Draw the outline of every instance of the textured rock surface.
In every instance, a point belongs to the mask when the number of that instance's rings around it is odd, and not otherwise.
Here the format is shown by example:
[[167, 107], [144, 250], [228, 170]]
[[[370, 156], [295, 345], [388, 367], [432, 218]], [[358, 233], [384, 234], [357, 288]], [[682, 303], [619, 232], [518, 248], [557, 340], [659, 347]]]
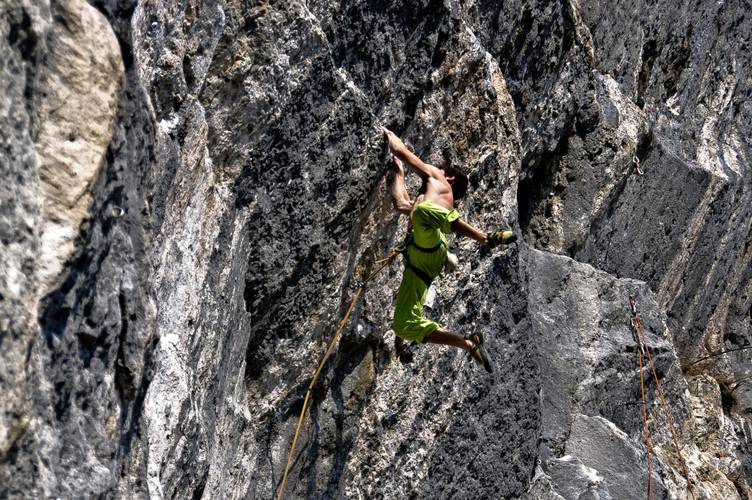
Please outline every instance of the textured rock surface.
[[[309, 380], [361, 276], [403, 236], [407, 222], [392, 213], [380, 124], [395, 129], [421, 157], [435, 162], [445, 154], [470, 176], [470, 193], [458, 206], [466, 220], [483, 228], [512, 227], [525, 238], [510, 249], [491, 252], [459, 238], [450, 243], [461, 260], [459, 271], [437, 281], [438, 298], [427, 314], [458, 332], [478, 328], [497, 367], [490, 377], [452, 348], [398, 346], [389, 327], [401, 265], [384, 270], [369, 286], [315, 392], [286, 493], [292, 498], [638, 498], [644, 495], [647, 470], [640, 409], [640, 379], [627, 299], [634, 294], [670, 407], [671, 417], [698, 498], [752, 498], [750, 349], [752, 313], [752, 188], [750, 181], [750, 22], [745, 1], [685, 2], [657, 7], [648, 2], [543, 1], [254, 1], [7, 0], [0, 9], [0, 171], [0, 389], [0, 496], [272, 498], [279, 486], [288, 449]], [[653, 381], [648, 388], [654, 498], [685, 498], [687, 485]], [[633, 155], [640, 157], [643, 176], [634, 168]]]
[[112, 130], [117, 108], [117, 91], [123, 77], [122, 59], [117, 41], [108, 22], [104, 16], [84, 1], [58, 2], [52, 6], [52, 22], [46, 35], [47, 47], [37, 92], [34, 114], [39, 123], [35, 135], [35, 150], [40, 162], [39, 173], [44, 199], [39, 278], [41, 296], [60, 286], [56, 279], [60, 276], [63, 266], [72, 256], [81, 223], [87, 217], [92, 201], [91, 188], [103, 162], [103, 157], [112, 139]]
[[[3, 401], [0, 425], [0, 452], [5, 457], [13, 457], [32, 428], [36, 429], [36, 413], [31, 406], [32, 399], [44, 392], [35, 384], [32, 365], [42, 359], [29, 356], [38, 332], [39, 299], [62, 284], [64, 265], [74, 258], [81, 225], [88, 218], [94, 184], [104, 160], [105, 153], [112, 140], [112, 130], [117, 108], [117, 93], [123, 74], [120, 50], [109, 23], [103, 15], [84, 1], [73, 0], [49, 5], [12, 2], [3, 7], [4, 97], [3, 126], [5, 130], [3, 168], [4, 188], [2, 217], [3, 267], [1, 292], [2, 312], [0, 323], [3, 346], [3, 380], [7, 396]], [[2, 479], [8, 483], [8, 469], [3, 468]]]

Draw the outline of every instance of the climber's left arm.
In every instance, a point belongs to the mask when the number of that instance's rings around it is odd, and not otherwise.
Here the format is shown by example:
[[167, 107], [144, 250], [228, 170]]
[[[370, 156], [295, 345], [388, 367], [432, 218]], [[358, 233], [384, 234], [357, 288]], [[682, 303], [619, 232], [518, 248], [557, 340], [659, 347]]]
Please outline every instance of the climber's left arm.
[[461, 219], [457, 219], [451, 223], [452, 231], [456, 234], [463, 236], [469, 237], [483, 245], [488, 245], [487, 237], [487, 233], [478, 229], [470, 224], [467, 223]]

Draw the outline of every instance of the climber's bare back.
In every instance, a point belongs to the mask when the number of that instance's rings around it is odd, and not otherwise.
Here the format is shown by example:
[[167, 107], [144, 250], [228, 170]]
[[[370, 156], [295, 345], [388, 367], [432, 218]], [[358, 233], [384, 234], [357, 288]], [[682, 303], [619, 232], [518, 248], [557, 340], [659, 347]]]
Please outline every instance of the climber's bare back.
[[454, 200], [451, 186], [445, 176], [443, 171], [435, 167], [429, 165], [430, 168], [436, 171], [433, 177], [428, 177], [426, 181], [426, 191], [421, 201], [430, 201], [444, 208], [451, 210], [454, 208]]

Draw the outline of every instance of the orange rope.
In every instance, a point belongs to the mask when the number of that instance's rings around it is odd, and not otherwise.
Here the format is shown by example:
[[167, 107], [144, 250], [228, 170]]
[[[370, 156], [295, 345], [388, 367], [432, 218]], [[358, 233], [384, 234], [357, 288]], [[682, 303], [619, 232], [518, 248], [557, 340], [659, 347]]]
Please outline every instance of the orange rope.
[[398, 256], [400, 252], [394, 251], [385, 258], [377, 261], [376, 263], [381, 265], [366, 278], [358, 288], [349, 306], [347, 311], [329, 345], [308, 387], [301, 412], [297, 422], [296, 430], [291, 445], [287, 460], [283, 477], [276, 499], [281, 500], [284, 493], [286, 484], [293, 455], [302, 425], [303, 419], [308, 407], [311, 393], [316, 382], [333, 348], [344, 329], [351, 314], [354, 309], [356, 304], [364, 292], [366, 284]]
[[640, 319], [636, 312], [635, 299], [630, 295], [630, 303], [633, 313], [633, 323], [640, 340], [646, 349], [651, 370], [658, 392], [662, 405], [664, 413], [669, 424], [669, 429], [671, 433], [673, 444], [682, 468], [683, 475], [687, 483], [687, 488], [691, 498], [695, 498], [686, 463], [681, 453], [676, 434], [674, 429], [674, 425], [659, 377], [658, 377], [651, 351], [644, 332], [641, 327]]
[[651, 500], [652, 496], [652, 463], [651, 454], [650, 435], [647, 416], [647, 404], [645, 386], [643, 367], [643, 359], [642, 350], [638, 344], [637, 354], [639, 365], [642, 401], [642, 411], [643, 433], [646, 451], [647, 467], [647, 500]]

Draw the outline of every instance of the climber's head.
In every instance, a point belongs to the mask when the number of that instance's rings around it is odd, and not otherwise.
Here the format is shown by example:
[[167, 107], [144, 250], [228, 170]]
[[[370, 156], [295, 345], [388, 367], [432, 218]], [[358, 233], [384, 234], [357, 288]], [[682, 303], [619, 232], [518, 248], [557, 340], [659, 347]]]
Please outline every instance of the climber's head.
[[445, 178], [452, 188], [453, 196], [454, 200], [456, 201], [462, 198], [466, 193], [468, 185], [468, 180], [467, 176], [457, 169], [451, 166], [447, 160], [444, 160], [439, 167]]

